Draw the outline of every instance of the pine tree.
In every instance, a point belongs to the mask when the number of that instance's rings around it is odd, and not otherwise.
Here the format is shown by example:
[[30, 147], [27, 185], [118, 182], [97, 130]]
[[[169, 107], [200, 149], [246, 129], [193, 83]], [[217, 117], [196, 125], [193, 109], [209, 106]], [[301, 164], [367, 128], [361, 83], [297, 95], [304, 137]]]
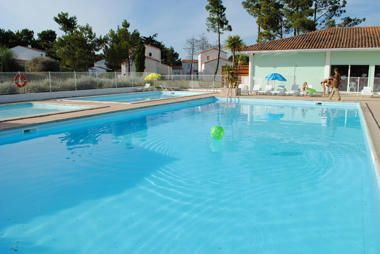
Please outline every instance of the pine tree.
[[145, 68], [145, 46], [142, 40], [143, 39], [140, 39], [137, 45], [136, 49], [135, 62], [135, 66], [136, 72], [144, 72]]
[[225, 31], [232, 31], [232, 27], [228, 24], [228, 20], [226, 19], [225, 12], [226, 8], [222, 5], [222, 0], [208, 0], [208, 6], [207, 4], [205, 8], [209, 12], [209, 16], [206, 23], [207, 27], [207, 31], [209, 32], [211, 31], [218, 34], [218, 56], [214, 75], [214, 79], [218, 71], [220, 55], [221, 48], [220, 39], [220, 35]]

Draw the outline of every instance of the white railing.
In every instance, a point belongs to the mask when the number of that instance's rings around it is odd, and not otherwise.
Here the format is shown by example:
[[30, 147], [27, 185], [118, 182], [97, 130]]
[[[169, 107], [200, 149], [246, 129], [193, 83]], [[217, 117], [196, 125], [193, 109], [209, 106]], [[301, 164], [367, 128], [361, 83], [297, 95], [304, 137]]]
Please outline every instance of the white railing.
[[160, 78], [154, 80], [146, 81], [145, 78], [150, 73], [128, 73], [122, 76], [120, 72], [93, 73], [85, 72], [21, 72], [27, 78], [27, 85], [22, 88], [16, 86], [14, 79], [18, 72], [11, 72], [7, 73], [0, 73], [0, 95], [21, 94], [68, 91], [88, 90], [93, 89], [120, 88], [141, 86], [150, 81], [155, 87], [159, 88], [165, 81], [169, 87], [178, 87], [181, 89], [207, 89], [212, 86], [220, 88], [222, 76], [216, 76], [214, 81], [214, 76], [212, 75], [198, 77], [197, 75], [164, 75]]

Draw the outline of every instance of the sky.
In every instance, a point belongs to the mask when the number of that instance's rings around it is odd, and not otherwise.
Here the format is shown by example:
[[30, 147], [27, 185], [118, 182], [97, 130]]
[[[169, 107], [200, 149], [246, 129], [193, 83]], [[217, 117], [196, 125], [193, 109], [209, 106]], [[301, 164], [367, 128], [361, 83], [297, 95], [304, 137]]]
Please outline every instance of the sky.
[[[137, 29], [142, 36], [149, 36], [158, 33], [157, 40], [162, 42], [167, 47], [173, 46], [182, 59], [188, 59], [187, 54], [183, 48], [187, 38], [196, 37], [203, 33], [208, 37], [210, 43], [217, 43], [217, 34], [207, 32], [206, 20], [208, 13], [205, 9], [208, 0], [179, 1], [175, 0], [110, 0], [106, 1], [94, 0], [66, 0], [62, 1], [52, 0], [20, 0], [16, 2], [5, 0], [0, 0], [0, 28], [14, 31], [26, 28], [33, 30], [36, 38], [38, 33], [44, 30], [53, 29], [60, 37], [63, 33], [52, 18], [61, 12], [68, 12], [70, 16], [76, 16], [80, 25], [90, 24], [97, 36], [107, 34], [110, 29], [116, 30], [125, 18], [130, 24], [131, 31]], [[253, 17], [248, 14], [241, 4], [242, 0], [224, 0], [223, 4], [226, 8], [226, 17], [232, 27], [233, 31], [224, 33], [221, 38], [222, 43], [230, 35], [239, 35], [247, 45], [255, 44], [257, 37], [257, 26]], [[346, 16], [368, 19], [360, 26], [368, 26], [379, 25], [380, 0], [347, 0]]]

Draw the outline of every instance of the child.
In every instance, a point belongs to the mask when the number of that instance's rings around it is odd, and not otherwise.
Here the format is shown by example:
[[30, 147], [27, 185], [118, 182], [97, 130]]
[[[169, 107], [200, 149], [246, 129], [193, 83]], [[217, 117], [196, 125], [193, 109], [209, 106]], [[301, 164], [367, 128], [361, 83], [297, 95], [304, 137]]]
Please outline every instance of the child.
[[306, 99], [306, 96], [309, 92], [304, 89], [308, 88], [308, 86], [307, 82], [304, 82], [303, 87], [302, 85], [302, 90], [304, 94], [305, 92], [305, 96], [304, 96]]

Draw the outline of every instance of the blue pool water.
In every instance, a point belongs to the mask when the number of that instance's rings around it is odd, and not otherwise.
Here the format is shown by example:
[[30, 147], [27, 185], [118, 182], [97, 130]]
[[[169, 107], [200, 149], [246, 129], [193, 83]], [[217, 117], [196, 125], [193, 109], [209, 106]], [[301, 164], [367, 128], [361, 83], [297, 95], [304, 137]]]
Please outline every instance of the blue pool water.
[[[319, 107], [312, 105], [283, 105], [279, 103], [246, 101], [238, 104], [227, 104], [222, 101], [206, 99], [171, 106], [110, 115], [39, 126], [38, 132], [21, 135], [16, 131], [0, 133], [0, 253], [50, 253], [317, 253], [380, 253], [379, 190], [376, 172], [368, 157], [370, 152], [357, 106]], [[210, 138], [210, 128], [220, 124], [225, 130], [225, 137], [219, 141]]]
[[2, 119], [9, 118], [25, 116], [55, 112], [70, 110], [75, 110], [87, 108], [89, 108], [85, 106], [63, 105], [55, 104], [33, 103], [20, 103], [18, 104], [0, 105], [0, 120]]
[[150, 92], [136, 93], [124, 94], [110, 95], [96, 96], [79, 98], [71, 99], [74, 100], [95, 101], [120, 102], [131, 103], [145, 101], [165, 99], [187, 96], [203, 94], [202, 92], [171, 92], [162, 91], [158, 92]]

